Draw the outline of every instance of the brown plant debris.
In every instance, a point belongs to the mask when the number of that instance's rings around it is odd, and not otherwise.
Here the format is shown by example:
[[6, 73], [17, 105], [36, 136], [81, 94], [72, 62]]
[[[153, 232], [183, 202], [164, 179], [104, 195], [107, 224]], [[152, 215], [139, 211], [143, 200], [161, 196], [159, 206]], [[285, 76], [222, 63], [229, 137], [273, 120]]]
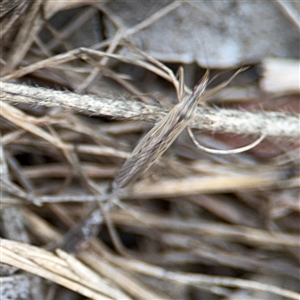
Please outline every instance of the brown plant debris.
[[[299, 15], [296, 5], [274, 2], [214, 1], [139, 1], [36, 1], [2, 1], [0, 12], [1, 66], [0, 71], [0, 119], [1, 141], [0, 145], [1, 215], [0, 221], [1, 299], [222, 299], [286, 299], [300, 299], [300, 251], [299, 158], [299, 57], [295, 57], [295, 34], [299, 29], [295, 16]], [[137, 161], [134, 155], [156, 150], [157, 143], [149, 143], [148, 139], [164, 143], [166, 138], [173, 137], [178, 125], [191, 126], [194, 139], [204, 149], [228, 150], [227, 156], [198, 149], [185, 131], [173, 142], [167, 143], [166, 151], [159, 159], [156, 151], [137, 172], [136, 181], [125, 180], [128, 186], [114, 190], [111, 185], [128, 156], [130, 167]], [[201, 93], [196, 110], [189, 102], [177, 102], [188, 98], [207, 70], [199, 66], [214, 66]], [[243, 153], [229, 151], [250, 144], [261, 136], [262, 143]], [[257, 18], [266, 20], [269, 10], [276, 21], [253, 22]], [[189, 109], [185, 123], [181, 118], [183, 109]], [[139, 140], [145, 136], [146, 140], [134, 151]], [[185, 72], [176, 73], [181, 65]], [[147, 165], [153, 162], [152, 166], [146, 173]], [[272, 38], [276, 31], [276, 44]], [[253, 47], [253, 35], [257, 42]]]

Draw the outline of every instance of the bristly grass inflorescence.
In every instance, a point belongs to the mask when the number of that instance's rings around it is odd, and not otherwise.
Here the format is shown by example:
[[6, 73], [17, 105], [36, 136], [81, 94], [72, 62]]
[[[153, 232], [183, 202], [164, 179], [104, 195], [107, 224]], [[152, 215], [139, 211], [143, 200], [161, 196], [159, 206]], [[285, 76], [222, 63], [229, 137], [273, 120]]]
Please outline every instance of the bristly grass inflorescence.
[[189, 96], [187, 96], [179, 103], [159, 122], [143, 137], [121, 168], [121, 169], [113, 184], [113, 188], [122, 188], [131, 183], [152, 166], [152, 165], [170, 146], [180, 134], [188, 125], [192, 118], [198, 103], [208, 83], [209, 77], [209, 72], [208, 70], [200, 81], [198, 85], [195, 86], [193, 93]]
[[180, 102], [159, 122], [143, 137], [121, 168], [112, 185], [113, 189], [122, 188], [133, 182], [135, 180], [143, 173], [150, 168], [155, 161], [166, 151], [185, 128], [187, 128], [190, 137], [197, 148], [210, 153], [221, 154], [240, 153], [248, 150], [258, 145], [264, 138], [266, 134], [262, 134], [259, 138], [250, 144], [245, 146], [230, 150], [218, 150], [205, 147], [198, 143], [189, 126], [198, 104], [200, 100], [204, 101], [208, 96], [218, 91], [227, 86], [230, 81], [241, 72], [248, 68], [240, 68], [226, 81], [215, 87], [204, 95], [203, 94], [209, 82], [209, 71], [207, 70], [205, 74], [198, 84], [195, 87], [191, 95], [183, 97], [184, 89], [183, 69], [179, 69], [179, 88], [177, 91]]

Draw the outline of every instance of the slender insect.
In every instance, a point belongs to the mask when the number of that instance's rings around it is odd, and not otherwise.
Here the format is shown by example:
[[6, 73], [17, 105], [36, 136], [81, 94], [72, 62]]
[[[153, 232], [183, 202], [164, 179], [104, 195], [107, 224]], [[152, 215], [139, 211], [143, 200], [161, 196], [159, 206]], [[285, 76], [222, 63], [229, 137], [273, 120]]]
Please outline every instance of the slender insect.
[[209, 70], [205, 74], [190, 96], [185, 97], [183, 101], [174, 106], [172, 110], [146, 134], [141, 140], [133, 151], [129, 158], [126, 160], [121, 169], [113, 184], [113, 188], [122, 188], [135, 180], [143, 173], [151, 167], [155, 160], [159, 158], [170, 146], [180, 134], [189, 124], [193, 116], [200, 98], [204, 91], [208, 83], [209, 77]]

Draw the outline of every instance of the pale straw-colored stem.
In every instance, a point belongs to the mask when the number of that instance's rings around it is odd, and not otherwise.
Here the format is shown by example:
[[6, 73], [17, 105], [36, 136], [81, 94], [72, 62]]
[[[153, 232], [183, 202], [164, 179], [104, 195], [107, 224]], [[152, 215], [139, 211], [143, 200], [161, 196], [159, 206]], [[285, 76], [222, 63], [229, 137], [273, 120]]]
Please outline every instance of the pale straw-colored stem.
[[[37, 87], [33, 87], [22, 84], [18, 84], [5, 82], [0, 82], [0, 99], [6, 101], [13, 103], [25, 103], [35, 105], [43, 105], [49, 107], [61, 107], [81, 112], [88, 115], [101, 115], [108, 116], [120, 119], [126, 119], [143, 121], [156, 123], [169, 111], [159, 106], [146, 104], [138, 101], [130, 100], [121, 97], [117, 98], [109, 95], [102, 96], [86, 95], [81, 95], [65, 91], [60, 91]], [[262, 111], [252, 112], [239, 110], [214, 108], [198, 106], [194, 117], [190, 124], [192, 128], [219, 133], [230, 133], [248, 135], [259, 135], [263, 134], [267, 137], [286, 138], [293, 138], [298, 137], [300, 132], [299, 115], [285, 112], [268, 112]]]

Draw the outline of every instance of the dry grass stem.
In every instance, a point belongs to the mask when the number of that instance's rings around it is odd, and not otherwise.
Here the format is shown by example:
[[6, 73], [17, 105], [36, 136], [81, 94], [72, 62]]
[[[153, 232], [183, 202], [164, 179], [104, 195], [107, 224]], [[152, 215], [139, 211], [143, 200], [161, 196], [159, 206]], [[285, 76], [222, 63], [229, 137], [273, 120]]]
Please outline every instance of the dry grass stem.
[[[13, 103], [24, 103], [32, 105], [42, 105], [50, 107], [61, 107], [81, 112], [90, 116], [96, 115], [100, 115], [123, 119], [135, 120], [151, 122], [158, 122], [167, 112], [165, 109], [158, 106], [145, 104], [132, 100], [129, 101], [123, 98], [115, 98], [108, 95], [99, 97], [91, 95], [80, 95], [64, 91], [58, 91], [16, 84], [1, 82], [1, 99]], [[268, 137], [275, 137], [279, 138], [290, 137], [298, 137], [300, 128], [299, 123], [299, 115], [280, 112], [250, 112], [228, 109], [219, 109], [204, 107], [198, 107], [195, 114], [194, 120], [191, 121], [191, 127], [201, 130], [224, 133], [231, 133], [249, 135], [259, 135], [264, 134]]]

